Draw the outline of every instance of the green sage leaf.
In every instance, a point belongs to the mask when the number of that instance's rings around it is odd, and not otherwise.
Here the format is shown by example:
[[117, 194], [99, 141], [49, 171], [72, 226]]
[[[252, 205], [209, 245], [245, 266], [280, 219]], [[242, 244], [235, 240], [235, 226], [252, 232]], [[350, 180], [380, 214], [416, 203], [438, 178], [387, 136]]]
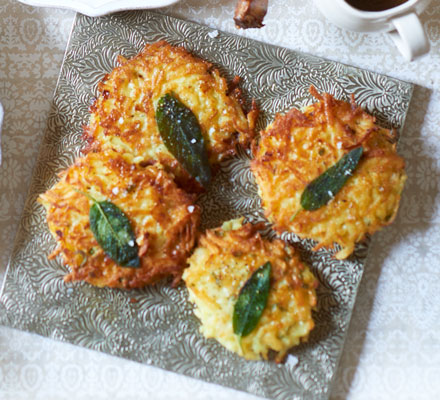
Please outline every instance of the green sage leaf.
[[311, 211], [318, 209], [328, 203], [341, 189], [352, 174], [358, 164], [363, 153], [363, 147], [357, 147], [346, 154], [335, 164], [310, 183], [307, 186], [301, 196], [301, 205], [303, 209]]
[[160, 134], [167, 148], [173, 155], [183, 166], [189, 174], [197, 180], [202, 186], [206, 187], [211, 182], [211, 171], [204, 139], [197, 119], [193, 112], [181, 102], [172, 94], [166, 94], [158, 100], [155, 116]]
[[110, 201], [96, 201], [92, 199], [94, 203], [90, 209], [89, 215], [90, 227], [98, 243], [108, 256], [112, 259], [119, 265], [125, 267], [140, 268], [140, 260], [138, 254], [138, 246], [135, 239], [136, 239], [129, 220], [123, 211]]
[[263, 266], [259, 267], [246, 282], [239, 292], [239, 295], [235, 304], [233, 316], [233, 332], [241, 338], [251, 333], [258, 323], [266, 306], [270, 287], [271, 262], [266, 262]]

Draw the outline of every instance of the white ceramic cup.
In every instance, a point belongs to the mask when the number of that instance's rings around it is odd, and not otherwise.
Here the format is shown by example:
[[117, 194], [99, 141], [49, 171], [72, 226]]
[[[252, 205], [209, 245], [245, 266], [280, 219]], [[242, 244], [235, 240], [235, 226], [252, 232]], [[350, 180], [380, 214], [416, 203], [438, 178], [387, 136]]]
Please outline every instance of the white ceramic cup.
[[398, 6], [382, 11], [363, 11], [353, 7], [344, 0], [314, 0], [316, 5], [324, 15], [331, 21], [340, 27], [349, 30], [360, 32], [389, 32], [397, 47], [406, 60], [410, 61], [428, 52], [430, 47], [426, 34], [420, 21], [418, 15], [427, 7], [431, 0], [409, 0]]

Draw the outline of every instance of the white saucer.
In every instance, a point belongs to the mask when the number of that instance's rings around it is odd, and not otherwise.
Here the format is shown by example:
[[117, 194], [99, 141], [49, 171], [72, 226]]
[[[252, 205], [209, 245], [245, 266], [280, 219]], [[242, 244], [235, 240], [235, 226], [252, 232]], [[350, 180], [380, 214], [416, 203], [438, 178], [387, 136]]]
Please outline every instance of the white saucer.
[[179, 1], [180, 0], [18, 0], [22, 3], [33, 6], [51, 7], [69, 9], [76, 11], [89, 16], [96, 17], [119, 11], [129, 10], [144, 9], [159, 8], [171, 5]]

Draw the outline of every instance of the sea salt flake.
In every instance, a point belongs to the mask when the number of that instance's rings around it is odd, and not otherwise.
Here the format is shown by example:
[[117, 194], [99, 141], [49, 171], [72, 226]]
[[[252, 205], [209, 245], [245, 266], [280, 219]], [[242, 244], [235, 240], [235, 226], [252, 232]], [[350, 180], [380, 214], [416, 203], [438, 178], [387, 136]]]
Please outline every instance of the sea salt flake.
[[130, 240], [128, 243], [128, 244], [130, 247], [134, 247], [134, 243], [135, 244], [133, 240]]
[[333, 194], [329, 189], [328, 194], [330, 197], [333, 197]]
[[190, 143], [191, 142], [193, 144], [197, 142], [197, 141], [195, 138], [191, 139]]
[[337, 142], [337, 145], [336, 145], [338, 149], [341, 149], [342, 147], [342, 143], [341, 142]]
[[293, 367], [297, 365], [299, 361], [298, 358], [290, 354], [289, 354], [286, 360], [285, 364], [291, 367]]
[[116, 195], [119, 193], [119, 188], [118, 187], [114, 187], [112, 190], [112, 192], [115, 196]]
[[187, 209], [189, 213], [193, 213], [195, 209], [195, 206], [191, 205], [187, 207]]
[[219, 33], [218, 30], [212, 30], [214, 31], [210, 31], [208, 34], [208, 35], [210, 38], [214, 38], [218, 37]]

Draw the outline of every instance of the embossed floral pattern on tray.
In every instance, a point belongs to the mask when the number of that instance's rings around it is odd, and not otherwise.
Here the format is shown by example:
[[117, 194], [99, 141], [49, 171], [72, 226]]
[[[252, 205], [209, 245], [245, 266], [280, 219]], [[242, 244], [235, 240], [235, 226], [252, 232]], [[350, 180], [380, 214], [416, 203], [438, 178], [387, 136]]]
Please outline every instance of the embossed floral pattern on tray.
[[[3, 323], [13, 327], [90, 348], [274, 399], [324, 399], [328, 397], [350, 319], [367, 252], [367, 242], [358, 245], [353, 256], [344, 261], [335, 260], [329, 251], [311, 252], [312, 243], [287, 233], [283, 238], [297, 246], [320, 280], [318, 306], [314, 316], [316, 324], [308, 343], [293, 349], [287, 363], [279, 365], [269, 362], [249, 362], [229, 352], [213, 340], [206, 340], [198, 332], [198, 323], [187, 300], [187, 290], [182, 286], [176, 289], [161, 285], [131, 292], [95, 288], [83, 283], [65, 284], [62, 279], [66, 271], [59, 259], [48, 261], [47, 256], [55, 244], [46, 227], [44, 209], [36, 203], [36, 198], [56, 181], [57, 173], [71, 164], [80, 151], [82, 126], [88, 122], [88, 107], [95, 95], [98, 81], [115, 66], [117, 54], [132, 57], [148, 42], [164, 39], [175, 45], [180, 45], [217, 65], [227, 77], [240, 76], [247, 101], [256, 97], [263, 111], [258, 126], [266, 125], [277, 112], [283, 112], [293, 106], [301, 107], [313, 101], [307, 89], [311, 84], [340, 98], [348, 99], [353, 93], [362, 106], [376, 115], [380, 121], [399, 130], [403, 127], [412, 91], [412, 85], [395, 79], [225, 33], [210, 35], [212, 29], [151, 12], [128, 12], [97, 19], [79, 15], [76, 20], [61, 72], [43, 142], [1, 296], [0, 317]], [[204, 227], [213, 227], [234, 216], [243, 215], [251, 222], [264, 221], [256, 188], [249, 166], [250, 155], [241, 150], [237, 157], [224, 162], [211, 190], [200, 199]], [[268, 224], [263, 233], [269, 237], [275, 235]]]

